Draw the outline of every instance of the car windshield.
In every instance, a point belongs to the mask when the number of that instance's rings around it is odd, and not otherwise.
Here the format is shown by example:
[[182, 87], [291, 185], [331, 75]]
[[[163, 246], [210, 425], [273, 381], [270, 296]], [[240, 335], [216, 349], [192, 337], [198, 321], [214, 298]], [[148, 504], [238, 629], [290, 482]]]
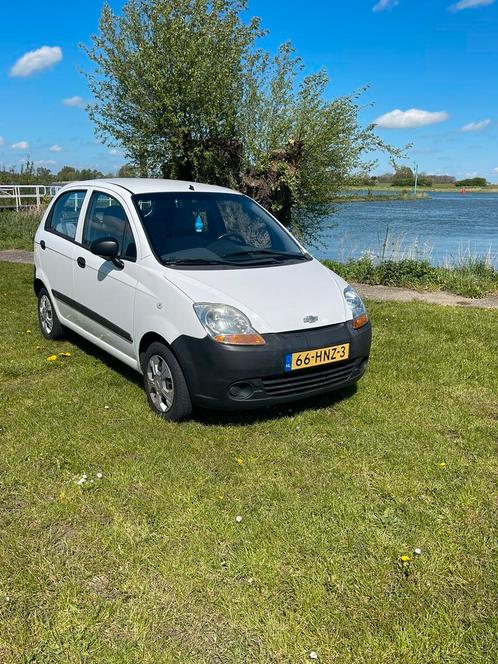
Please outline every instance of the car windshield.
[[135, 195], [133, 198], [152, 248], [157, 258], [165, 265], [198, 268], [213, 266], [234, 267], [247, 267], [261, 265], [272, 265], [309, 260], [309, 256], [305, 254], [296, 242], [267, 212], [248, 197], [238, 194], [182, 192], [180, 193], [163, 192]]

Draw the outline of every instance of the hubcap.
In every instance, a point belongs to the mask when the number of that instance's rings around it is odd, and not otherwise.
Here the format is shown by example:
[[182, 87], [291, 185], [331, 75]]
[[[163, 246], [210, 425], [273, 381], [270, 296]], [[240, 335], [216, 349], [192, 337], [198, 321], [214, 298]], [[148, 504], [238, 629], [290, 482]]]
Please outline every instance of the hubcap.
[[172, 407], [174, 398], [174, 385], [171, 371], [166, 361], [160, 355], [154, 354], [150, 359], [148, 363], [147, 370], [148, 392], [152, 402], [157, 410], [161, 412], [166, 412]]
[[53, 328], [53, 312], [51, 303], [49, 298], [45, 295], [43, 295], [40, 300], [39, 308], [40, 320], [41, 325], [45, 333], [48, 335], [50, 334]]

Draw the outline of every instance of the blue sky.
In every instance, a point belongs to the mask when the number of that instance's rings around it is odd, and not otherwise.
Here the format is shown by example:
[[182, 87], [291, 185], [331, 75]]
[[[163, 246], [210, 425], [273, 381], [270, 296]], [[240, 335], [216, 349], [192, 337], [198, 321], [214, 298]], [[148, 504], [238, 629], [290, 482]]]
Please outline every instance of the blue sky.
[[[417, 162], [421, 171], [453, 174], [459, 177], [477, 174], [497, 183], [498, 173], [498, 0], [461, 0], [457, 3], [441, 0], [312, 0], [308, 2], [288, 0], [249, 0], [249, 14], [260, 16], [270, 34], [262, 44], [272, 51], [282, 42], [291, 39], [309, 72], [325, 66], [332, 80], [328, 92], [331, 98], [369, 84], [360, 118], [366, 123], [379, 119], [378, 133], [394, 145], [414, 144], [406, 163]], [[0, 164], [18, 166], [27, 156], [57, 172], [65, 164], [98, 168], [106, 172], [116, 170], [124, 161], [120, 153], [99, 144], [81, 103], [89, 99], [86, 81], [80, 70], [89, 67], [85, 55], [78, 45], [96, 31], [102, 0], [69, 1], [51, 0], [50, 4], [32, 0], [9, 2], [2, 9], [3, 28], [0, 54]], [[382, 157], [376, 172], [386, 171], [387, 163]], [[45, 46], [49, 47], [34, 56], [22, 57]], [[118, 11], [123, 2], [114, 0], [110, 4]]]

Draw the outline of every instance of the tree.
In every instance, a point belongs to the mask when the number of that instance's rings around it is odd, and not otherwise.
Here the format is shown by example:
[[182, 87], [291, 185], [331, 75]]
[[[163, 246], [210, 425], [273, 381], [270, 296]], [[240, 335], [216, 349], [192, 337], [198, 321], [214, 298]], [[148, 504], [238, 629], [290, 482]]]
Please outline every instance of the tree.
[[95, 169], [91, 169], [87, 168], [79, 170], [73, 167], [65, 165], [57, 174], [56, 177], [57, 181], [63, 182], [70, 181], [87, 180], [92, 179], [103, 178], [103, 173]]
[[273, 58], [257, 47], [257, 41], [264, 33], [257, 18], [242, 21], [242, 13], [247, 7], [246, 0], [127, 0], [119, 17], [105, 4], [99, 21], [99, 31], [86, 51], [95, 68], [87, 76], [95, 102], [87, 108], [100, 139], [110, 145], [119, 145], [142, 176], [159, 174], [165, 177], [202, 181], [230, 186], [251, 194], [285, 223], [310, 236], [315, 235], [321, 218], [330, 211], [331, 202], [347, 176], [359, 170], [363, 155], [371, 149], [391, 150], [374, 133], [373, 126], [362, 128], [358, 122], [359, 93], [329, 101], [325, 99], [328, 78], [324, 70], [302, 78], [302, 61], [296, 57], [290, 44], [284, 44]]
[[482, 177], [474, 177], [472, 178], [468, 178], [457, 181], [454, 183], [456, 187], [486, 187], [487, 185], [487, 180]]
[[131, 164], [123, 164], [119, 169], [116, 177], [123, 178], [136, 177], [139, 175], [137, 171], [136, 167]]

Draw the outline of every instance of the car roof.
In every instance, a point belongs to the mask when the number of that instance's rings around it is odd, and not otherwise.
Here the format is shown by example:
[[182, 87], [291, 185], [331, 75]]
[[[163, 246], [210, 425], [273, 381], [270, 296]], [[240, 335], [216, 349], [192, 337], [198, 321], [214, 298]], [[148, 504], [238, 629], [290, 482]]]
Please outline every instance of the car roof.
[[68, 186], [75, 187], [80, 186], [95, 186], [95, 187], [108, 185], [127, 190], [133, 194], [168, 192], [189, 192], [193, 191], [197, 192], [226, 193], [236, 194], [239, 193], [231, 189], [219, 186], [200, 183], [177, 180], [153, 178], [102, 178], [98, 179], [80, 181], [68, 183]]

